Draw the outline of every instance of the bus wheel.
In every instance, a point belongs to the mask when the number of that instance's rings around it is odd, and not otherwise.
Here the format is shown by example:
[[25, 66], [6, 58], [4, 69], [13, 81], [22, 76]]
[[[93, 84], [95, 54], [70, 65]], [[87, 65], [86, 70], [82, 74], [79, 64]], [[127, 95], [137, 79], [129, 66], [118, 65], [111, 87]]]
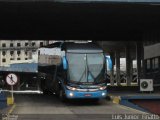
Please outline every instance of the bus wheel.
[[59, 97], [62, 102], [66, 102], [66, 98], [65, 93], [63, 89], [60, 89], [59, 96]]

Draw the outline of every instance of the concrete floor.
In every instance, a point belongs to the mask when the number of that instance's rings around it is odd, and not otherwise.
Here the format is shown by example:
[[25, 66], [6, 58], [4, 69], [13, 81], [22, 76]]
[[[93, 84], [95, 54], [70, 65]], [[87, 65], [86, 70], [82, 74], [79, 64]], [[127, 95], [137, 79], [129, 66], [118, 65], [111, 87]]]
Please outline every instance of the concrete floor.
[[90, 100], [79, 100], [69, 101], [66, 103], [62, 103], [58, 98], [54, 96], [50, 96], [39, 94], [17, 94], [19, 95], [15, 95], [15, 102], [14, 109], [12, 106], [12, 110], [9, 112], [14, 115], [18, 115], [18, 118], [21, 120], [47, 120], [56, 119], [54, 120], [61, 119], [59, 120], [67, 119], [71, 119], [69, 120], [76, 119], [83, 119], [88, 120], [92, 119], [99, 120], [108, 118], [109, 119], [115, 119], [115, 117], [119, 114], [143, 114], [145, 113], [129, 108], [116, 104], [112, 103], [112, 101], [104, 100], [97, 102]]

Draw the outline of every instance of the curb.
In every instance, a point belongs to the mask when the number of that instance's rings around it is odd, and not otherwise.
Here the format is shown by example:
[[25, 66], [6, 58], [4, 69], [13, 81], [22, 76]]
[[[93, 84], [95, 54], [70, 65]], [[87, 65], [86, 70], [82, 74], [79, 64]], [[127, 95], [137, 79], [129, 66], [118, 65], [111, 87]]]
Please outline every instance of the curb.
[[143, 108], [138, 106], [139, 105], [133, 104], [133, 103], [128, 100], [130, 99], [126, 99], [120, 96], [114, 96], [110, 95], [111, 100], [113, 103], [121, 105], [126, 107], [131, 108], [135, 110], [138, 110], [143, 112], [148, 113], [148, 111], [144, 109]]
[[[0, 92], [0, 108], [2, 113], [10, 114], [13, 110], [12, 111], [12, 106], [14, 110], [15, 103], [14, 105], [14, 99], [12, 99], [12, 96], [11, 98], [8, 92]], [[9, 112], [8, 113], [8, 111], [9, 111]]]

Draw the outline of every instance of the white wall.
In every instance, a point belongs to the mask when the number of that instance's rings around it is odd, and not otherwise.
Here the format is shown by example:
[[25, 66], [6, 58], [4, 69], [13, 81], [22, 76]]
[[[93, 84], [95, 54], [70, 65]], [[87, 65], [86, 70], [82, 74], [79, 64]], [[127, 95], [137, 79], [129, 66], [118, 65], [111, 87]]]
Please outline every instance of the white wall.
[[144, 49], [144, 59], [152, 58], [155, 57], [160, 56], [160, 43], [158, 43], [153, 45], [147, 46], [145, 46]]

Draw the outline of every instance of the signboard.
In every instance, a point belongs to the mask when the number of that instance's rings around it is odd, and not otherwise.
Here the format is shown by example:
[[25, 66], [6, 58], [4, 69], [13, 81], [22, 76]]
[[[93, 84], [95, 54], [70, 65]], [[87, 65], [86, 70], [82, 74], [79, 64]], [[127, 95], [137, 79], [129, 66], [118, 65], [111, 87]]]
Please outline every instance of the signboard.
[[12, 73], [11, 73], [6, 76], [6, 80], [7, 84], [12, 86], [16, 84], [18, 81], [18, 79], [17, 75], [16, 75]]
[[6, 76], [6, 80], [7, 84], [11, 86], [11, 92], [12, 104], [14, 103], [13, 91], [13, 87], [16, 83], [17, 85], [18, 79], [18, 78], [16, 74], [11, 73]]

